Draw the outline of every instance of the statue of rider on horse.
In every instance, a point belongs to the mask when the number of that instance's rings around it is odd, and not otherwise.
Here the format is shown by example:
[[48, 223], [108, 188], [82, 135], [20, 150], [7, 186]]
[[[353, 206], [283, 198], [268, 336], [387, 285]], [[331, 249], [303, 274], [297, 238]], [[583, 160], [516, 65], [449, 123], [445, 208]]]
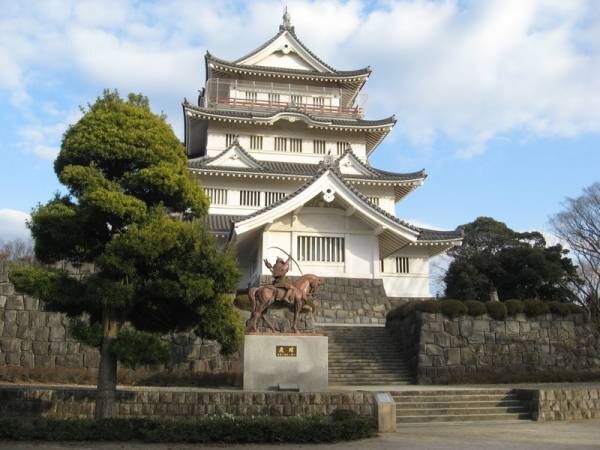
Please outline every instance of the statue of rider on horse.
[[285, 261], [278, 256], [273, 266], [267, 259], [263, 260], [267, 268], [271, 271], [273, 278], [273, 283], [270, 285], [264, 285], [257, 287], [253, 287], [249, 289], [249, 297], [252, 305], [250, 321], [248, 331], [256, 332], [259, 319], [262, 319], [272, 331], [277, 331], [266, 315], [269, 307], [276, 301], [282, 301], [291, 305], [294, 313], [294, 317], [292, 325], [292, 330], [298, 333], [297, 322], [298, 315], [303, 309], [312, 312], [311, 308], [307, 304], [307, 300], [311, 299], [318, 291], [322, 282], [321, 278], [311, 274], [302, 276], [293, 282], [287, 281], [287, 273], [290, 268], [291, 256]]

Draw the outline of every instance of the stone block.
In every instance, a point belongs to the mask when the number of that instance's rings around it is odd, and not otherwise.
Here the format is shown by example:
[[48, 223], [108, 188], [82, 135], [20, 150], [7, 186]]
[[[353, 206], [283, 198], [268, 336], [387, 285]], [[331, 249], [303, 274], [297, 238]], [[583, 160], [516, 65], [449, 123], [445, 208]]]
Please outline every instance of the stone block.
[[511, 334], [514, 335], [519, 334], [520, 330], [520, 326], [518, 321], [513, 320], [509, 320], [507, 321], [506, 322], [506, 330], [507, 334]]
[[21, 340], [16, 338], [10, 337], [2, 337], [0, 340], [0, 348], [4, 353], [13, 352], [21, 352]]
[[6, 305], [6, 303], [7, 297], [4, 295], [0, 295], [0, 309], [4, 309]]
[[2, 320], [0, 320], [0, 337], [2, 337], [3, 333], [4, 325], [4, 321]]
[[453, 320], [449, 320], [444, 322], [444, 328], [446, 332], [453, 336], [458, 336], [459, 334], [459, 327], [457, 322]]
[[6, 303], [5, 308], [8, 310], [22, 310], [24, 309], [24, 305], [23, 296], [21, 295], [8, 295], [6, 298]]
[[457, 348], [449, 348], [444, 351], [447, 365], [453, 366], [456, 365], [460, 365], [461, 361], [460, 350]]
[[64, 366], [68, 368], [82, 368], [84, 367], [83, 362], [83, 354], [67, 354], [65, 358], [65, 361]]
[[29, 311], [18, 311], [16, 321], [17, 325], [22, 326], [29, 326]]
[[443, 332], [443, 322], [441, 321], [436, 321], [438, 320], [429, 322], [429, 328], [431, 331], [438, 332]]
[[490, 321], [488, 320], [483, 320], [477, 319], [473, 321], [473, 333], [489, 332], [490, 330]]
[[476, 360], [476, 357], [474, 351], [470, 348], [466, 348], [464, 347], [460, 349], [461, 359], [462, 363], [466, 365], [471, 365], [475, 364]]
[[15, 337], [17, 336], [18, 326], [13, 322], [14, 323], [9, 322], [5, 322], [2, 335], [4, 337]]
[[29, 322], [31, 327], [35, 329], [40, 328], [45, 326], [46, 319], [45, 314], [46, 316], [46, 313], [38, 311], [29, 311]]
[[62, 341], [65, 340], [66, 335], [66, 331], [64, 326], [51, 326], [50, 329], [49, 340], [52, 342]]
[[33, 334], [33, 330], [27, 325], [18, 325], [17, 330], [16, 337], [23, 339], [31, 339]]
[[39, 301], [37, 298], [26, 295], [23, 298], [24, 306], [25, 310], [30, 310], [28, 311], [36, 310], [36, 312], [39, 308]]
[[34, 340], [39, 341], [46, 341], [46, 343], [49, 339], [50, 328], [45, 326], [44, 327], [38, 328], [34, 328], [33, 332], [33, 336]]
[[6, 353], [6, 363], [7, 365], [18, 366], [21, 364], [21, 353], [19, 352], [9, 352], [11, 353]]
[[459, 319], [459, 327], [460, 335], [464, 337], [470, 337], [473, 332], [473, 320], [469, 318], [463, 317]]
[[17, 313], [16, 311], [12, 310], [5, 310], [4, 313], [4, 322], [8, 324], [12, 323], [16, 323]]
[[22, 352], [21, 357], [21, 367], [26, 368], [31, 368], [35, 367], [34, 354], [31, 352]]
[[48, 353], [48, 349], [49, 345], [48, 342], [42, 342], [34, 341], [32, 345], [32, 348], [35, 355], [47, 355]]
[[434, 356], [438, 356], [442, 355], [442, 349], [439, 345], [426, 344], [425, 349], [426, 354], [429, 355]]

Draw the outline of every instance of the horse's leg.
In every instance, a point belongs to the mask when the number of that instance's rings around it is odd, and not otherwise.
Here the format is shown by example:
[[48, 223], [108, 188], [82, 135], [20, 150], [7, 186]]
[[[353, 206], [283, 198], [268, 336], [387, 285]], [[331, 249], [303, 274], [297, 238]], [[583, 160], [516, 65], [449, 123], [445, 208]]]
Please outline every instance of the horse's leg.
[[296, 297], [294, 303], [294, 315], [292, 328], [295, 333], [299, 332], [297, 325], [297, 320], [299, 312], [302, 306], [301, 304], [302, 302], [301, 298]]

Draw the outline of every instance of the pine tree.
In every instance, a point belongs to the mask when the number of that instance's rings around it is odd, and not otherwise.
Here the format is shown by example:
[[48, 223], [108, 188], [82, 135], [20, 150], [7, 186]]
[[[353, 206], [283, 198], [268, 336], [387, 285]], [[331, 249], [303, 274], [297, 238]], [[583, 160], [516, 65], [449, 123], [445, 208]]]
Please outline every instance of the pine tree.
[[[95, 417], [105, 418], [114, 416], [118, 361], [129, 366], [161, 362], [168, 358], [168, 348], [160, 338], [160, 334], [193, 330], [200, 336], [217, 340], [226, 354], [237, 350], [243, 337], [242, 323], [227, 293], [234, 291], [238, 275], [234, 259], [230, 252], [219, 248], [211, 235], [202, 227], [209, 203], [200, 187], [187, 171], [185, 150], [163, 117], [152, 114], [146, 97], [130, 94], [127, 100], [121, 99], [117, 92], [105, 91], [103, 96], [83, 109], [84, 116], [66, 131], [54, 167], [60, 182], [66, 186], [68, 193], [55, 195], [49, 202], [34, 208], [29, 226], [33, 237], [37, 264], [13, 269], [10, 277], [17, 290], [40, 298], [48, 310], [65, 313], [74, 318], [85, 316], [90, 320], [74, 322], [73, 332], [81, 341], [100, 347], [100, 358]], [[71, 269], [84, 266], [92, 267], [90, 275], [77, 277]]]

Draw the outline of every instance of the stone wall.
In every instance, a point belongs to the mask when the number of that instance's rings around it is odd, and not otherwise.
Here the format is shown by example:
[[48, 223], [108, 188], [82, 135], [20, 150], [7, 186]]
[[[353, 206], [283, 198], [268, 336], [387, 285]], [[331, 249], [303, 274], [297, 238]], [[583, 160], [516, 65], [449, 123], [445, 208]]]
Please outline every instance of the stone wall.
[[559, 377], [569, 373], [580, 378], [587, 373], [600, 375], [600, 334], [596, 324], [586, 320], [583, 314], [576, 314], [563, 318], [549, 314], [531, 319], [522, 315], [502, 321], [492, 320], [489, 316], [473, 317], [467, 316], [453, 319], [449, 319], [441, 315], [418, 312], [404, 318], [391, 321], [388, 325], [407, 354], [419, 383], [475, 382], [546, 381], [555, 373]]
[[532, 404], [532, 412], [534, 420], [543, 421], [575, 420], [588, 419], [600, 419], [600, 386], [592, 386], [587, 387], [551, 388], [546, 388], [530, 391], [530, 395]]
[[[117, 414], [121, 418], [186, 419], [214, 414], [231, 414], [237, 416], [257, 416], [261, 415], [282, 416], [305, 416], [321, 414], [328, 414], [337, 409], [350, 409], [363, 416], [375, 416], [375, 401], [372, 393], [364, 392], [327, 392], [317, 393], [281, 392], [251, 393], [238, 391], [212, 391], [188, 389], [145, 388], [139, 389], [119, 390], [117, 398]], [[0, 417], [92, 418], [95, 402], [95, 390], [83, 388], [0, 386]]]
[[[315, 300], [315, 322], [320, 323], [363, 324], [385, 324], [386, 313], [400, 300], [396, 299], [391, 301], [386, 295], [382, 279], [359, 279], [328, 277], [323, 277], [324, 282]], [[264, 275], [261, 279], [262, 284], [271, 284], [272, 278]], [[297, 277], [287, 277], [292, 281]]]
[[[16, 294], [12, 285], [8, 280], [8, 275], [4, 265], [0, 264], [0, 377], [10, 368], [22, 369], [35, 379], [43, 382], [48, 375], [50, 381], [63, 381], [74, 382], [74, 378], [88, 381], [94, 378], [99, 364], [99, 355], [97, 350], [83, 345], [69, 336], [70, 321], [65, 315], [46, 311], [37, 299], [27, 296]], [[231, 384], [241, 382], [241, 365], [238, 353], [227, 358], [220, 355], [217, 342], [201, 339], [189, 334], [177, 334], [164, 337], [171, 345], [172, 360], [167, 367], [145, 368], [125, 373], [125, 379], [134, 382], [157, 383], [182, 381], [186, 383], [197, 381], [225, 382]]]

